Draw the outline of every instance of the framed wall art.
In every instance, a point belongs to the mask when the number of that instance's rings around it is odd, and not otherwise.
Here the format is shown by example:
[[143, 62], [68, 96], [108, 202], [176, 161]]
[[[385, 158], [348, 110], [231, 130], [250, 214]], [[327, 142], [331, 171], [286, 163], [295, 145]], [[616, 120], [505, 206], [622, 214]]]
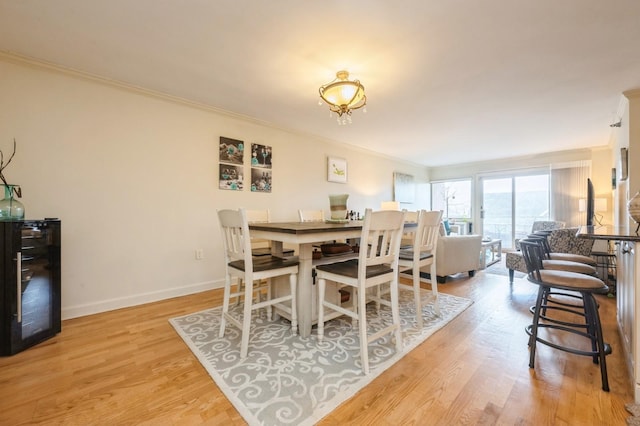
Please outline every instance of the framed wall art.
[[414, 178], [412, 175], [394, 172], [393, 179], [394, 197], [394, 201], [405, 203], [413, 203], [415, 200], [415, 189]]
[[251, 146], [251, 167], [271, 169], [272, 165], [272, 147], [270, 146], [252, 143]]
[[272, 157], [273, 151], [271, 146], [252, 143], [251, 146], [251, 187], [251, 192], [255, 192], [270, 193], [272, 190]]
[[244, 142], [226, 137], [220, 137], [219, 148], [219, 189], [227, 190], [242, 191], [244, 186], [244, 174], [243, 170], [244, 150]]
[[242, 141], [224, 137], [220, 137], [219, 152], [219, 161], [225, 163], [242, 165], [244, 156], [244, 142]]
[[347, 183], [347, 162], [345, 159], [334, 157], [328, 157], [327, 162], [327, 180], [330, 182], [343, 183]]

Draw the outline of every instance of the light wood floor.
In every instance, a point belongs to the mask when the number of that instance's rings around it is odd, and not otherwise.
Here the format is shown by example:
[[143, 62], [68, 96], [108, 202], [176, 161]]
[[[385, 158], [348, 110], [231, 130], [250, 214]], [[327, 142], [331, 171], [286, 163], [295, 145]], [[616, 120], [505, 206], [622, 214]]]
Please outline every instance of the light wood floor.
[[[523, 328], [532, 319], [527, 308], [533, 304], [536, 287], [519, 278], [511, 287], [506, 277], [479, 272], [474, 279], [457, 279], [438, 287], [443, 292], [471, 298], [475, 303], [460, 316], [409, 354], [323, 420], [320, 424], [443, 425], [463, 424], [540, 425], [624, 425], [628, 415], [623, 405], [633, 400], [631, 386], [622, 357], [615, 319], [615, 300], [600, 298], [605, 335], [615, 351], [607, 361], [611, 392], [602, 392], [598, 367], [585, 357], [568, 354], [539, 345], [535, 371], [528, 368], [527, 337]], [[53, 339], [12, 357], [0, 358], [0, 425], [36, 424], [93, 425], [190, 425], [194, 424], [239, 425], [245, 422], [168, 323], [169, 318], [221, 304], [221, 291], [217, 290], [127, 309], [65, 321], [62, 333]]]

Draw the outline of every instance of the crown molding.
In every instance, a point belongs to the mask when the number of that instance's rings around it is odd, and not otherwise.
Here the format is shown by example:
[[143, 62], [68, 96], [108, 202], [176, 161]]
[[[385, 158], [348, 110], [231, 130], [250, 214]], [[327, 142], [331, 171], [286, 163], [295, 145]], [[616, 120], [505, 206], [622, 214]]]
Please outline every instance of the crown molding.
[[339, 142], [302, 131], [284, 127], [248, 116], [219, 108], [206, 104], [189, 100], [184, 98], [164, 93], [79, 70], [59, 65], [54, 63], [4, 50], [0, 50], [0, 61], [8, 62], [37, 69], [44, 70], [99, 84], [116, 88], [140, 95], [154, 98], [178, 104], [217, 114], [299, 136], [305, 140], [310, 140], [310, 142], [319, 141], [342, 148], [347, 147], [352, 150], [387, 159], [412, 166], [428, 170], [424, 165], [404, 160], [354, 145]]
[[640, 98], [640, 88], [638, 88], [629, 90], [623, 92], [624, 96], [629, 99], [634, 98]]

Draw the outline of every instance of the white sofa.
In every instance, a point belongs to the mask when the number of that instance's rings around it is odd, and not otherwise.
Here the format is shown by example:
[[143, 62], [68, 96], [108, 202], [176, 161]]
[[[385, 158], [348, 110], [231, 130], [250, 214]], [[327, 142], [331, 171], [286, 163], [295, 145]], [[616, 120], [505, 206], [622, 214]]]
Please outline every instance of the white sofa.
[[[472, 278], [479, 267], [482, 236], [478, 235], [454, 235], [444, 236], [440, 235], [438, 239], [436, 254], [436, 263], [437, 279], [438, 283], [445, 283], [447, 276], [462, 272], [467, 272]], [[423, 272], [428, 274], [430, 271], [426, 269]]]

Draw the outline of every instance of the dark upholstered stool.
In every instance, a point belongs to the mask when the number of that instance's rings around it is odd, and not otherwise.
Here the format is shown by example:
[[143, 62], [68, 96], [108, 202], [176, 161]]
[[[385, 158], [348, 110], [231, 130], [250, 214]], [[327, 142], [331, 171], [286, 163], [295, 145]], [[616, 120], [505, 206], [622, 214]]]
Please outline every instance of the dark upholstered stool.
[[[543, 268], [544, 248], [539, 239], [527, 239], [519, 241], [528, 272], [528, 280], [533, 283], [539, 285], [539, 289], [536, 304], [532, 309], [533, 315], [533, 323], [525, 328], [529, 336], [530, 354], [529, 367], [534, 369], [536, 344], [541, 343], [554, 348], [578, 355], [591, 356], [595, 364], [600, 364], [603, 391], [609, 391], [608, 379], [606, 367], [606, 355], [611, 354], [611, 347], [604, 343], [598, 309], [594, 294], [607, 294], [608, 288], [602, 280], [590, 275], [558, 270], [548, 270]], [[541, 328], [554, 331], [571, 333], [588, 338], [592, 346], [590, 351], [580, 349], [563, 345], [541, 337], [538, 333]], [[549, 303], [547, 297], [552, 290], [561, 290], [573, 292], [577, 292], [582, 300], [582, 305]], [[552, 317], [551, 313], [561, 311], [579, 317], [575, 322]]]

